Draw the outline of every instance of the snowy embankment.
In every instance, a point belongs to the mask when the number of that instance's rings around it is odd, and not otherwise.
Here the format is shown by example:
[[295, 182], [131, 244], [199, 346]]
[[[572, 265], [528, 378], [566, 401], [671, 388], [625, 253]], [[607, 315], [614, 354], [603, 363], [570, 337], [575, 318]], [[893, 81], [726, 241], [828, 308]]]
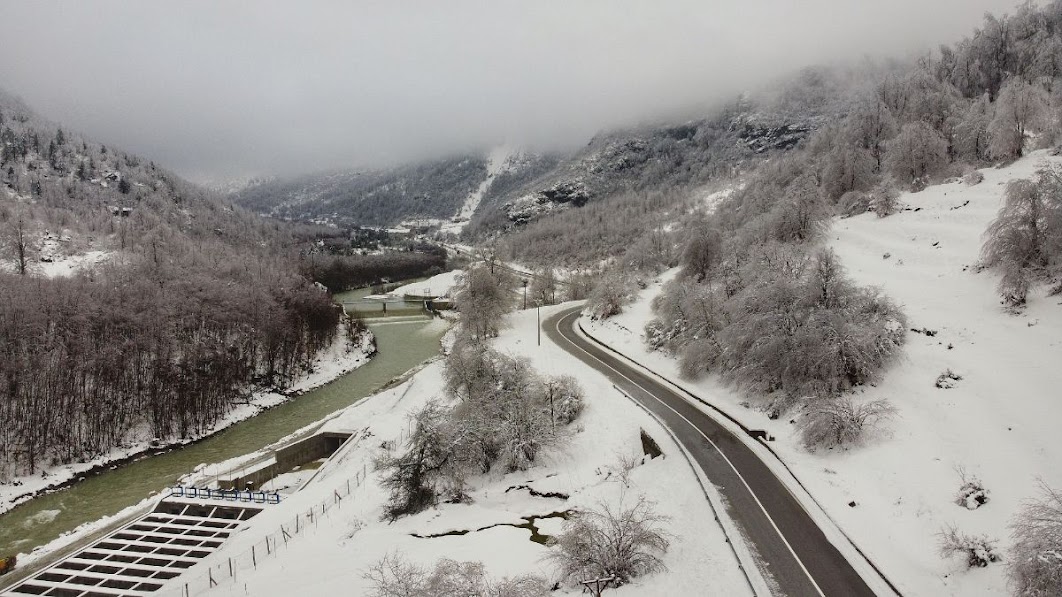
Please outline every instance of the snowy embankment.
[[[220, 564], [249, 550], [297, 514], [331, 498], [333, 489], [366, 469], [369, 479], [310, 531], [294, 538], [280, 556], [238, 574], [236, 583], [223, 582], [214, 594], [290, 595], [371, 594], [372, 583], [363, 576], [369, 567], [388, 554], [399, 553], [411, 561], [430, 567], [441, 558], [482, 562], [492, 577], [536, 574], [552, 580], [553, 566], [543, 558], [551, 548], [532, 541], [528, 521], [533, 516], [538, 533], [549, 535], [560, 533], [564, 523], [556, 514], [606, 503], [632, 505], [640, 494], [658, 502], [659, 512], [670, 517], [664, 526], [674, 536], [665, 561], [670, 571], [645, 577], [609, 595], [671, 595], [712, 593], [737, 596], [751, 594], [690, 466], [656, 422], [616, 390], [605, 378], [544, 338], [540, 347], [536, 343], [536, 312], [529, 311], [513, 314], [494, 347], [505, 353], [526, 357], [543, 375], [573, 374], [586, 392], [586, 408], [573, 425], [571, 437], [545, 454], [539, 464], [527, 471], [504, 474], [499, 472], [469, 477], [471, 504], [445, 504], [391, 523], [380, 520], [388, 495], [371, 463], [388, 449], [402, 450], [412, 415], [432, 399], [444, 400], [442, 360], [433, 361], [406, 382], [355, 404], [327, 423], [324, 429], [354, 432], [356, 437], [321, 468], [317, 476], [301, 491], [253, 519], [251, 528], [230, 539], [221, 550], [187, 573], [194, 580], [211, 564]], [[642, 462], [639, 428], [647, 430], [660, 444], [666, 456]], [[621, 472], [623, 459], [636, 463], [625, 485]], [[564, 307], [543, 308], [543, 318]]]
[[359, 345], [348, 348], [345, 333], [340, 332], [330, 347], [316, 357], [311, 368], [283, 392], [268, 390], [253, 392], [246, 402], [237, 405], [211, 427], [196, 436], [162, 444], [153, 441], [150, 429], [143, 427], [131, 431], [122, 446], [114, 448], [108, 452], [89, 461], [45, 467], [33, 475], [12, 478], [0, 483], [0, 514], [44, 491], [63, 486], [91, 471], [107, 467], [141, 455], [164, 450], [197, 441], [278, 405], [302, 393], [325, 384], [367, 362], [375, 352], [375, 342], [371, 333], [363, 335]]
[[[760, 412], [741, 405], [747, 399], [713, 375], [695, 382], [681, 381], [674, 359], [646, 350], [641, 332], [652, 315], [650, 303], [673, 270], [648, 287], [624, 313], [604, 323], [583, 323], [593, 335], [754, 428], [761, 428], [778, 437], [772, 446], [826, 512], [906, 595], [1006, 595], [1005, 563], [967, 571], [963, 560], [940, 558], [938, 532], [951, 525], [968, 534], [998, 539], [1005, 559], [1010, 542], [1008, 524], [1024, 499], [1036, 496], [1038, 479], [1056, 488], [1062, 487], [1062, 443], [1056, 440], [1056, 427], [1062, 419], [1062, 308], [1059, 297], [1047, 297], [1044, 288], [1030, 294], [1029, 307], [1020, 315], [1007, 314], [994, 291], [999, 275], [990, 271], [976, 273], [983, 233], [1001, 206], [1006, 181], [1031, 177], [1041, 162], [1062, 163], [1040, 151], [1006, 168], [983, 170], [984, 182], [973, 187], [955, 181], [899, 197], [905, 210], [882, 220], [871, 214], [836, 221], [827, 239], [856, 283], [877, 286], [904, 307], [910, 328], [904, 358], [886, 373], [883, 383], [858, 390], [858, 400], [887, 399], [900, 411], [886, 432], [848, 450], [810, 453], [803, 449], [793, 423], [797, 412], [773, 421]], [[974, 511], [955, 503], [963, 478], [982, 480], [990, 501]], [[940, 389], [935, 382], [948, 369], [962, 378]]]
[[449, 296], [452, 290], [458, 283], [458, 278], [463, 274], [463, 270], [458, 269], [433, 276], [426, 280], [401, 286], [393, 290], [389, 294], [399, 297], [407, 296], [412, 297], [438, 297]]

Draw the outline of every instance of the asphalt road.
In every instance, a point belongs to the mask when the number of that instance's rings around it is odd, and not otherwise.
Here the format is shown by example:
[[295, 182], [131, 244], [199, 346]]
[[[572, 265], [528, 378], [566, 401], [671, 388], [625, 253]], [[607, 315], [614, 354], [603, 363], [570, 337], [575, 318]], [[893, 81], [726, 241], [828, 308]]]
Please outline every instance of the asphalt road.
[[763, 564], [761, 568], [769, 583], [791, 597], [816, 596], [839, 597], [875, 595], [782, 483], [755, 453], [728, 430], [671, 389], [628, 365], [610, 352], [583, 338], [573, 330], [581, 307], [559, 313], [542, 322], [545, 332], [554, 342], [607, 377], [616, 385], [663, 420], [725, 498], [727, 513], [740, 529]]

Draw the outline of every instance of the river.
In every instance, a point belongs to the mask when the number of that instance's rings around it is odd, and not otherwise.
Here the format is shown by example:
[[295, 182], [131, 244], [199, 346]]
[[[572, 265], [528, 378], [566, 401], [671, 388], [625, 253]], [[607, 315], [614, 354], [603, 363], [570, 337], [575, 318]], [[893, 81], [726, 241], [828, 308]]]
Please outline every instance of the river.
[[[391, 380], [438, 353], [440, 339], [446, 327], [441, 321], [422, 317], [369, 320], [369, 327], [376, 336], [379, 352], [368, 363], [328, 384], [256, 416], [236, 424], [200, 442], [141, 460], [92, 476], [65, 489], [35, 498], [0, 516], [0, 555], [30, 551], [85, 523], [112, 515], [171, 485], [201, 463], [214, 463], [258, 450], [375, 392]], [[354, 291], [337, 295], [336, 299], [358, 298], [369, 291]]]

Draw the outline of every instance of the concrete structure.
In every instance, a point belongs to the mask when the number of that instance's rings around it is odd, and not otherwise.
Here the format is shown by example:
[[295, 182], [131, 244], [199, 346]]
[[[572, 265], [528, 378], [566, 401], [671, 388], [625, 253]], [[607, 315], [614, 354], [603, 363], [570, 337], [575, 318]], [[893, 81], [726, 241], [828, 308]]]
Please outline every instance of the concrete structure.
[[160, 501], [154, 511], [123, 527], [3, 592], [0, 597], [24, 597], [29, 595], [84, 597], [145, 596], [159, 590], [167, 580], [176, 577], [219, 548], [223, 542], [266, 506], [169, 498]]

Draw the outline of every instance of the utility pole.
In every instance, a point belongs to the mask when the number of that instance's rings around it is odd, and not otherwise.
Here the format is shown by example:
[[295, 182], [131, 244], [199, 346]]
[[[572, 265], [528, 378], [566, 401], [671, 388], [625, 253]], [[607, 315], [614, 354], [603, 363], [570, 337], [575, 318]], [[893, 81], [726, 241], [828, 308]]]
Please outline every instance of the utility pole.
[[523, 285], [523, 310], [526, 310], [527, 302], [527, 290], [528, 282], [525, 278], [522, 283]]
[[537, 342], [538, 346], [541, 346], [541, 303], [538, 304], [537, 311]]

